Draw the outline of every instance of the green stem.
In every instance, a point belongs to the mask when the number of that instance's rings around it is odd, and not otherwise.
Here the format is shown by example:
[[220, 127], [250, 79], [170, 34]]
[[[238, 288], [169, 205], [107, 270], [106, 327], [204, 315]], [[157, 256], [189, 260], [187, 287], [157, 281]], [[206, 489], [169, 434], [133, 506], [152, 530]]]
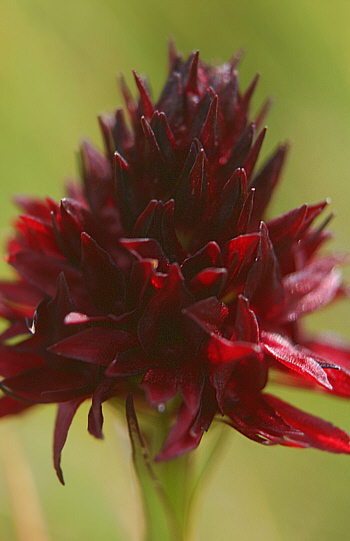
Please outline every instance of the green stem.
[[[223, 445], [223, 431], [218, 426], [211, 429], [211, 433], [207, 439], [206, 445], [202, 444], [201, 449], [162, 463], [152, 463], [146, 441], [141, 433], [135, 412], [132, 396], [128, 396], [126, 404], [126, 409], [130, 439], [132, 448], [134, 466], [138, 479], [142, 498], [145, 521], [145, 532], [144, 541], [191, 541], [190, 531], [193, 526], [191, 514], [198, 488], [211, 470], [211, 466], [217, 462], [217, 457]], [[165, 433], [157, 423], [158, 430], [145, 426], [145, 429], [152, 451], [154, 447], [159, 448], [159, 435]], [[164, 424], [168, 425], [169, 420], [164, 417]], [[164, 429], [168, 430], [168, 426], [163, 426]]]
[[141, 492], [145, 518], [145, 536], [144, 541], [185, 541], [181, 525], [179, 514], [175, 509], [173, 498], [169, 495], [156, 474], [152, 465], [148, 449], [139, 427], [134, 408], [132, 396], [128, 395], [126, 405], [126, 411], [134, 465], [138, 479]]

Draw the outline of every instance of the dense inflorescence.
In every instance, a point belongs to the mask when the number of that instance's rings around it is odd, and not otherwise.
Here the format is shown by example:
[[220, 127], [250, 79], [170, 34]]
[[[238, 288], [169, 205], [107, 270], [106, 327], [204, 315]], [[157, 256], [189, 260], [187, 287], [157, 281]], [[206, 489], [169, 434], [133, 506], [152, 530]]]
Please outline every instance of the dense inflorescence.
[[4, 395], [0, 401], [0, 415], [15, 414], [37, 403], [59, 403], [54, 442], [54, 463], [61, 482], [60, 456], [73, 415], [84, 400], [92, 399], [88, 422], [89, 433], [102, 438], [102, 403], [113, 397], [125, 398], [131, 393], [140, 406], [154, 407], [161, 416], [169, 403], [175, 420], [157, 460], [166, 460], [196, 447], [215, 416], [223, 416], [229, 424], [251, 439], [264, 443], [303, 447], [310, 446], [334, 452], [350, 452], [349, 438], [343, 431], [264, 392], [270, 374], [278, 374], [280, 382], [321, 390], [341, 396], [350, 395], [350, 349], [337, 341], [306, 337], [300, 325], [301, 317], [346, 294], [339, 269], [340, 257], [319, 254], [319, 249], [330, 236], [324, 226], [314, 226], [314, 221], [327, 204], [303, 205], [265, 223], [265, 212], [285, 160], [286, 147], [282, 144], [258, 172], [255, 166], [266, 130], [260, 128], [268, 108], [268, 101], [253, 122], [250, 118], [250, 104], [257, 77], [242, 95], [239, 89], [236, 67], [239, 57], [221, 66], [206, 65], [195, 52], [185, 62], [171, 45], [169, 75], [158, 102], [152, 102], [146, 80], [134, 73], [139, 97], [134, 101], [123, 80], [121, 84], [129, 119], [128, 123], [122, 109], [99, 118], [105, 146], [103, 154], [85, 140], [81, 146], [82, 184], [70, 184], [60, 205], [50, 199], [16, 198], [24, 212], [16, 223], [16, 236], [9, 241], [7, 261], [17, 272], [16, 280], [0, 282], [1, 314], [10, 324], [1, 336], [0, 370]]

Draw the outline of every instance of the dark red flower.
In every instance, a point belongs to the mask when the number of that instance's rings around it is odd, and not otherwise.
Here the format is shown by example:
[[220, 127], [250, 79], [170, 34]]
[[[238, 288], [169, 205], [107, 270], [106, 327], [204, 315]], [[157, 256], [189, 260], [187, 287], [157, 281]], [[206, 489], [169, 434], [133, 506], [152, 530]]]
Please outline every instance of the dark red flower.
[[81, 147], [82, 185], [71, 184], [61, 204], [24, 197], [16, 199], [24, 213], [16, 222], [16, 236], [9, 241], [7, 261], [18, 273], [14, 281], [0, 283], [1, 314], [10, 324], [1, 337], [0, 369], [4, 394], [0, 401], [0, 415], [14, 414], [37, 403], [59, 403], [54, 442], [54, 464], [61, 481], [60, 457], [74, 413], [84, 400], [92, 398], [88, 424], [89, 433], [102, 438], [102, 403], [115, 396], [125, 397], [131, 393], [138, 405], [147, 404], [164, 416], [167, 402], [177, 397], [170, 408], [176, 419], [157, 460], [168, 459], [196, 447], [215, 416], [221, 415], [239, 432], [260, 443], [317, 448], [335, 452], [350, 452], [349, 436], [329, 423], [301, 411], [264, 391], [267, 381], [277, 375], [280, 382], [316, 389], [342, 396], [350, 396], [350, 348], [330, 340], [305, 337], [300, 324], [301, 317], [346, 294], [338, 267], [343, 258], [319, 255], [319, 249], [329, 237], [324, 223], [317, 227], [313, 223], [327, 203], [299, 207], [266, 223], [262, 220], [284, 163], [286, 145], [280, 146], [257, 173], [255, 167], [266, 129], [259, 130], [268, 106], [268, 102], [254, 120], [250, 120], [250, 103], [257, 77], [242, 95], [239, 89], [236, 67], [239, 57], [219, 67], [202, 63], [195, 52], [186, 61], [170, 46], [170, 73], [158, 102], [152, 102], [146, 81], [134, 73], [139, 96], [135, 102], [123, 81], [122, 87], [130, 122], [130, 128], [121, 109], [99, 118], [105, 146], [103, 154], [85, 140]]

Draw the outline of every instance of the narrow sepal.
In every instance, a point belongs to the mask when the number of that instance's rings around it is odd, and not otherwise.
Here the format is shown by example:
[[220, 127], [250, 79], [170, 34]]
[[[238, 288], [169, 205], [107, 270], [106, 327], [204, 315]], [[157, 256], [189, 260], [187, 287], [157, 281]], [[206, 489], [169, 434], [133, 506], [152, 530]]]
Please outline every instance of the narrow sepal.
[[61, 467], [61, 453], [67, 438], [69, 428], [76, 412], [81, 403], [85, 400], [86, 397], [59, 404], [56, 420], [54, 436], [54, 466], [58, 477], [63, 486], [65, 484]]

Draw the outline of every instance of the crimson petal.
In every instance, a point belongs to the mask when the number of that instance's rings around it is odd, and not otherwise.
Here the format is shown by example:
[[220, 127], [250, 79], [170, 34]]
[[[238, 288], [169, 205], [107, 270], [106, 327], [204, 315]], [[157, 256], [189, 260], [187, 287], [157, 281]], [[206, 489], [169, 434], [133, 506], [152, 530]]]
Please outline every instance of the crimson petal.
[[290, 370], [295, 371], [307, 378], [311, 378], [325, 388], [332, 389], [332, 387], [328, 380], [326, 373], [319, 362], [312, 357], [312, 352], [307, 350], [299, 346], [295, 346], [287, 339], [277, 334], [262, 332], [261, 335], [261, 344], [265, 351], [269, 354], [276, 360], [289, 368]]
[[279, 415], [296, 430], [296, 433], [286, 438], [281, 444], [290, 446], [311, 447], [335, 453], [350, 453], [350, 438], [346, 433], [328, 422], [302, 411], [271, 395], [265, 395], [265, 399], [270, 406], [274, 408]]

